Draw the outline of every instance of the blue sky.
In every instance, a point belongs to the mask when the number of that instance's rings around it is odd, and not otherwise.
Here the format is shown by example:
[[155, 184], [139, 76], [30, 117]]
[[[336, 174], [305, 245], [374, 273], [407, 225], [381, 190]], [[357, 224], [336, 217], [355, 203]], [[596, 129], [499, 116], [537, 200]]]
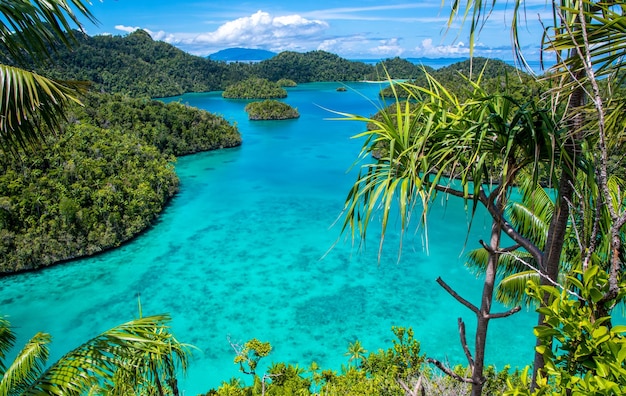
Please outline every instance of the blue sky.
[[[258, 1], [227, 1], [94, 0], [90, 8], [100, 22], [97, 26], [86, 22], [85, 29], [89, 35], [103, 34], [124, 35], [138, 28], [148, 31], [154, 39], [170, 43], [192, 54], [205, 56], [223, 49], [233, 47], [260, 48], [278, 52], [288, 50], [302, 52], [314, 50], [325, 50], [349, 59], [382, 59], [392, 57], [466, 57], [469, 52], [467, 26], [461, 28], [460, 21], [455, 21], [450, 29], [446, 32], [451, 0], [420, 0], [416, 1], [390, 0], [333, 1], [327, 0], [305, 1], [292, 0]], [[479, 36], [476, 45], [476, 55], [508, 60], [513, 58], [509, 23], [512, 16], [511, 6], [507, 1], [501, 0], [502, 7], [494, 11]], [[541, 33], [540, 19], [550, 21], [545, 0], [527, 0], [522, 33], [524, 52], [528, 59], [537, 60]]]

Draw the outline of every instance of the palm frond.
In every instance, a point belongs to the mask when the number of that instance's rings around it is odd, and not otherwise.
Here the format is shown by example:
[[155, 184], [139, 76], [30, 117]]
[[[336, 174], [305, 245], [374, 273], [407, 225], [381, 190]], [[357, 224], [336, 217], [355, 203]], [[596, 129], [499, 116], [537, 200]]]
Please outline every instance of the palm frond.
[[[554, 75], [569, 77], [573, 71], [584, 69], [583, 63], [587, 57], [593, 62], [595, 77], [611, 76], [616, 77], [617, 72], [625, 66], [626, 40], [626, 19], [623, 8], [617, 11], [611, 2], [601, 2], [589, 0], [584, 0], [571, 4], [565, 4], [559, 8], [559, 13], [566, 18], [570, 16], [577, 16], [571, 19], [569, 29], [564, 29], [559, 25], [555, 26], [553, 33], [544, 44], [544, 50], [569, 53], [561, 62], [556, 64], [551, 70]], [[579, 74], [583, 80], [571, 81], [571, 84], [585, 84], [586, 75]], [[585, 17], [584, 30], [579, 16], [581, 13]], [[566, 85], [562, 88], [571, 88], [572, 85]], [[582, 3], [582, 13], [578, 5]], [[585, 47], [585, 40], [589, 46]]]
[[18, 354], [11, 365], [8, 367], [0, 381], [0, 395], [20, 395], [34, 383], [43, 371], [48, 357], [48, 350], [47, 345], [52, 338], [46, 333], [37, 333], [25, 346]]
[[5, 316], [0, 316], [0, 376], [5, 374], [6, 368], [4, 362], [6, 357], [8, 353], [12, 348], [15, 344], [16, 337], [14, 333], [11, 328], [10, 323]]
[[[344, 120], [366, 121], [370, 128], [355, 137], [366, 138], [359, 159], [367, 162], [361, 168], [357, 180], [346, 198], [342, 233], [351, 228], [353, 239], [357, 232], [362, 240], [376, 213], [381, 219], [381, 247], [393, 210], [399, 219], [401, 232], [405, 231], [414, 212], [419, 209], [420, 224], [426, 227], [426, 215], [435, 196], [443, 191], [463, 198], [471, 204], [470, 218], [474, 217], [481, 191], [485, 188], [485, 183], [492, 184], [488, 187], [497, 194], [504, 194], [512, 187], [516, 174], [526, 167], [532, 166], [535, 177], [539, 172], [539, 163], [556, 162], [559, 135], [556, 121], [546, 116], [546, 110], [536, 106], [521, 105], [507, 95], [489, 95], [480, 85], [482, 71], [475, 80], [467, 79], [467, 87], [473, 92], [468, 100], [461, 102], [457, 96], [425, 71], [428, 87], [404, 83], [392, 85], [394, 93], [403, 88], [408, 94], [408, 100], [402, 103], [396, 94], [395, 105], [380, 111], [380, 116], [372, 119], [343, 113]], [[377, 157], [373, 153], [385, 153]]]
[[53, 133], [59, 129], [64, 116], [64, 112], [71, 103], [76, 103], [80, 104], [79, 95], [86, 90], [88, 84], [81, 82], [59, 82], [22, 69], [0, 64], [0, 91], [2, 95], [0, 99], [1, 108], [0, 121], [0, 148], [6, 152], [15, 152], [18, 147], [30, 147], [43, 140], [43, 136]]
[[547, 190], [535, 183], [528, 177], [521, 186], [522, 198], [522, 202], [514, 201], [510, 202], [506, 210], [507, 216], [518, 231], [531, 240], [540, 248], [544, 248], [549, 226], [554, 210], [554, 203]]
[[[497, 274], [504, 277], [528, 270], [528, 265], [532, 266], [536, 268], [537, 264], [533, 257], [529, 253], [522, 250], [517, 250], [509, 253], [499, 255], [498, 261]], [[489, 257], [489, 253], [483, 248], [475, 249], [467, 253], [467, 258], [466, 265], [471, 271], [477, 275], [481, 275], [485, 273]]]
[[42, 393], [64, 395], [79, 395], [87, 392], [95, 386], [105, 389], [112, 389], [116, 386], [115, 379], [120, 378], [132, 379], [131, 386], [138, 386], [146, 381], [155, 380], [156, 376], [164, 380], [170, 380], [177, 370], [186, 370], [189, 347], [176, 341], [166, 324], [170, 320], [168, 315], [159, 315], [137, 319], [109, 330], [80, 346], [64, 356], [47, 370], [41, 376], [24, 394], [38, 394]]
[[25, 54], [29, 55], [35, 60], [50, 59], [52, 50], [60, 43], [70, 48], [75, 40], [72, 30], [75, 26], [82, 30], [80, 16], [86, 17], [89, 22], [97, 23], [96, 19], [87, 6], [90, 2], [81, 0], [32, 0], [30, 1], [0, 1], [0, 13], [3, 17], [0, 21], [0, 45], [6, 53], [19, 62], [25, 60]]
[[501, 280], [496, 289], [496, 300], [506, 305], [517, 305], [522, 304], [529, 307], [534, 301], [525, 293], [528, 281], [532, 280], [539, 283], [539, 275], [534, 271], [528, 270], [526, 271], [518, 272], [510, 275]]

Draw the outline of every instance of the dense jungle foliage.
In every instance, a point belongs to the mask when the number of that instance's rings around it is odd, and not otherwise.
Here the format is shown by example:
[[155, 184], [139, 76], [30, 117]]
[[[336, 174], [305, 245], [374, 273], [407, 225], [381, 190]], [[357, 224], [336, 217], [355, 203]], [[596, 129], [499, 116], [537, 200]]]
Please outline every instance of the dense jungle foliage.
[[361, 62], [350, 61], [328, 52], [318, 50], [305, 53], [300, 53], [288, 51], [282, 52], [270, 59], [266, 60], [254, 65], [254, 73], [260, 77], [275, 81], [286, 77], [299, 83], [333, 81], [360, 81], [373, 72], [374, 67]]
[[228, 86], [222, 93], [222, 97], [234, 99], [260, 99], [283, 98], [287, 97], [287, 91], [277, 84], [266, 79], [253, 77]]
[[120, 95], [89, 95], [84, 101], [84, 106], [75, 110], [79, 119], [102, 128], [108, 128], [115, 126], [128, 130], [132, 130], [142, 138], [165, 154], [181, 156], [203, 151], [232, 147], [240, 145], [242, 141], [241, 136], [236, 128], [222, 117], [175, 102], [166, 104], [145, 98], [135, 99]]
[[275, 100], [267, 100], [260, 102], [253, 102], [246, 105], [245, 110], [248, 114], [250, 120], [280, 120], [298, 118], [300, 115], [296, 109], [285, 103]]
[[297, 86], [297, 83], [294, 81], [289, 79], [283, 78], [281, 79], [279, 79], [276, 83], [281, 87], [293, 87]]
[[[189, 92], [200, 92], [223, 90], [228, 86], [252, 77], [266, 78], [271, 81], [290, 79], [297, 83], [317, 81], [358, 81], [374, 73], [374, 66], [347, 60], [323, 51], [314, 51], [306, 53], [284, 52], [271, 59], [257, 63], [233, 62], [219, 62], [186, 53], [167, 43], [153, 40], [147, 32], [138, 30], [126, 36], [113, 36], [109, 35], [91, 36], [76, 32], [79, 43], [71, 51], [61, 46], [54, 50], [54, 61], [43, 67], [33, 64], [32, 68], [48, 76], [65, 80], [84, 80], [92, 82], [95, 90], [108, 93], [120, 93], [135, 97], [161, 97], [174, 96]], [[0, 53], [0, 59], [9, 62]]]
[[431, 67], [419, 65], [413, 63], [405, 59], [394, 57], [396, 58], [387, 59], [380, 62], [375, 65], [375, 71], [367, 76], [366, 79], [375, 81], [382, 80], [387, 80], [388, 76], [394, 79], [417, 79], [424, 76], [424, 70], [431, 74], [436, 70]]
[[45, 148], [23, 154], [19, 160], [6, 156], [1, 157], [0, 196], [0, 273], [32, 269], [81, 256], [93, 254], [121, 244], [149, 226], [177, 190], [178, 182], [173, 165], [176, 156], [214, 148], [237, 146], [242, 142], [238, 130], [220, 117], [177, 103], [166, 104], [146, 99], [132, 99], [118, 95], [91, 94], [85, 100], [85, 107], [76, 107], [68, 116], [69, 121], [64, 129], [49, 139]]
[[229, 65], [190, 55], [167, 43], [152, 40], [148, 33], [139, 30], [124, 37], [104, 35], [94, 37], [78, 33], [79, 44], [71, 51], [62, 46], [56, 49], [55, 61], [43, 67], [32, 66], [40, 73], [64, 80], [84, 80], [93, 82], [95, 90], [108, 93], [121, 93], [136, 97], [144, 96], [155, 97], [175, 96], [188, 92], [197, 92], [225, 89], [224, 83], [237, 80], [250, 74], [250, 64], [233, 64]]
[[[71, 51], [62, 46], [55, 50], [55, 61], [43, 67], [32, 65], [34, 69], [48, 76], [66, 80], [83, 80], [92, 82], [95, 90], [108, 93], [120, 93], [135, 97], [163, 97], [180, 95], [187, 92], [202, 92], [225, 89], [229, 86], [252, 77], [264, 78], [276, 82], [290, 80], [296, 83], [338, 81], [385, 80], [388, 76], [395, 79], [410, 79], [424, 83], [423, 70], [458, 84], [463, 83], [457, 70], [466, 75], [470, 62], [464, 62], [436, 70], [418, 65], [399, 57], [384, 60], [375, 65], [343, 59], [337, 55], [322, 51], [313, 51], [305, 53], [283, 52], [270, 59], [257, 63], [235, 62], [220, 62], [188, 54], [167, 43], [153, 40], [147, 32], [139, 30], [125, 36], [113, 36], [109, 35], [93, 36], [77, 33], [78, 45]], [[492, 76], [505, 70], [513, 77], [518, 70], [502, 62], [493, 61], [484, 74]], [[479, 71], [483, 64], [481, 58], [476, 58], [473, 71]]]
[[[390, 348], [368, 352], [358, 339], [350, 343], [346, 353], [346, 363], [339, 372], [319, 367], [314, 361], [307, 367], [280, 362], [271, 364], [265, 373], [260, 373], [258, 369], [260, 360], [271, 354], [271, 345], [255, 339], [250, 340], [243, 345], [232, 345], [237, 353], [234, 360], [240, 367], [241, 372], [251, 377], [251, 385], [236, 377], [209, 391], [205, 396], [287, 395], [402, 396], [410, 394], [420, 394], [454, 396], [468, 394], [469, 385], [460, 383], [449, 377], [441, 377], [428, 366], [427, 357], [423, 354], [411, 328], [393, 327], [394, 337]], [[492, 366], [487, 369], [486, 376], [485, 395], [502, 395], [507, 388], [507, 381], [512, 385], [521, 384], [521, 375], [519, 371], [509, 372], [509, 366], [497, 372]], [[464, 375], [467, 369], [458, 365], [454, 370], [460, 375]], [[409, 394], [406, 389], [416, 392]]]
[[[477, 57], [471, 62], [467, 60], [438, 69], [426, 68], [420, 68], [416, 76], [411, 79], [410, 83], [422, 87], [428, 87], [428, 80], [424, 71], [431, 75], [448, 89], [458, 94], [461, 100], [467, 99], [471, 89], [467, 79], [474, 81], [481, 75], [481, 86], [489, 92], [500, 93], [505, 89], [518, 99], [541, 94], [543, 89], [538, 81], [530, 75], [519, 70], [503, 61]], [[391, 87], [387, 87], [381, 92], [381, 96], [392, 98], [394, 94]], [[404, 98], [408, 97], [408, 92], [400, 89], [396, 91], [399, 98]]]

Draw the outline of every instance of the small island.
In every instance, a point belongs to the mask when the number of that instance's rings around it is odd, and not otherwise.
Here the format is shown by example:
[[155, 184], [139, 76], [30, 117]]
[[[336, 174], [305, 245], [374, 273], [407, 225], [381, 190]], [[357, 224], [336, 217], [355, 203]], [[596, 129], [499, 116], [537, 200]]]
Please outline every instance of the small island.
[[297, 109], [285, 103], [275, 100], [265, 100], [261, 102], [253, 102], [248, 104], [245, 108], [245, 110], [248, 114], [250, 120], [281, 120], [298, 118], [300, 115]]
[[272, 82], [264, 78], [255, 78], [257, 77], [247, 79], [227, 87], [222, 94], [222, 97], [234, 99], [264, 99], [283, 98], [287, 97], [287, 91], [280, 86], [276, 82]]
[[282, 78], [278, 80], [277, 83], [280, 87], [293, 87], [297, 86], [297, 83], [294, 81], [290, 79], [284, 78]]

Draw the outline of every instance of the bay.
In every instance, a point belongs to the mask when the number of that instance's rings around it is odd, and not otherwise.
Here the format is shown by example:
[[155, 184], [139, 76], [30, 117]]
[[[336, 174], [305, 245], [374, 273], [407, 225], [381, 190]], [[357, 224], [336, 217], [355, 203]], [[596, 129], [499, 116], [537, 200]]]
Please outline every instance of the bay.
[[[247, 380], [238, 372], [228, 340], [241, 344], [252, 337], [271, 342], [275, 350], [262, 363], [260, 372], [272, 362], [285, 361], [307, 367], [313, 360], [322, 367], [340, 370], [348, 344], [358, 338], [368, 351], [391, 348], [392, 326], [412, 327], [426, 354], [453, 364], [466, 364], [457, 332], [457, 317], [462, 317], [467, 323], [469, 341], [473, 339], [474, 315], [455, 301], [434, 282], [439, 275], [469, 301], [479, 304], [482, 283], [464, 267], [463, 253], [478, 246], [477, 241], [488, 234], [489, 219], [479, 211], [468, 237], [468, 220], [461, 200], [442, 201], [429, 215], [427, 246], [423, 227], [417, 223], [402, 239], [395, 226], [388, 232], [383, 249], [379, 250], [380, 229], [372, 227], [364, 244], [341, 235], [341, 222], [337, 223], [348, 191], [357, 176], [353, 167], [363, 140], [351, 138], [365, 128], [362, 123], [339, 121], [330, 110], [367, 115], [377, 112], [379, 84], [347, 83], [347, 92], [337, 92], [338, 83], [312, 83], [290, 88], [286, 102], [299, 109], [300, 119], [281, 121], [248, 121], [244, 108], [248, 101], [222, 99], [219, 92], [192, 94], [166, 99], [205, 109], [236, 123], [244, 139], [242, 147], [197, 154], [179, 159], [176, 165], [182, 188], [153, 227], [120, 249], [31, 273], [0, 278], [2, 314], [8, 315], [18, 334], [17, 345], [22, 345], [39, 330], [52, 334], [51, 360], [111, 327], [137, 317], [139, 295], [144, 315], [169, 313], [173, 316], [172, 328], [179, 341], [195, 345], [187, 377], [180, 381], [186, 395], [196, 395], [234, 376]], [[520, 366], [532, 363], [534, 313], [521, 312], [509, 318], [491, 321], [486, 360], [500, 369], [505, 365]]]

